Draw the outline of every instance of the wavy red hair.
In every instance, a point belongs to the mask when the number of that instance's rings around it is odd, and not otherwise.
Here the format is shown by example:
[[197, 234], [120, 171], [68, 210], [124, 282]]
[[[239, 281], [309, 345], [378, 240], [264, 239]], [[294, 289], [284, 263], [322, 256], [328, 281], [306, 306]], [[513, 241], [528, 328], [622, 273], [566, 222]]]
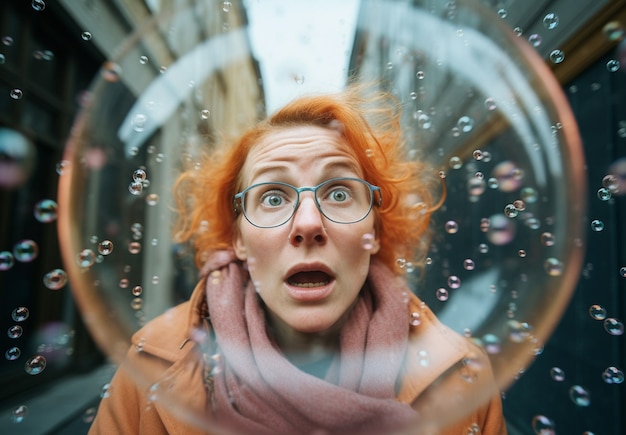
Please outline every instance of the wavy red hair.
[[408, 158], [403, 139], [400, 121], [401, 112], [397, 101], [387, 93], [364, 96], [363, 88], [353, 86], [340, 93], [327, 95], [301, 97], [291, 102], [246, 132], [234, 142], [225, 143], [203, 156], [197, 164], [180, 175], [174, 188], [178, 214], [175, 226], [176, 239], [180, 242], [191, 241], [195, 250], [196, 264], [200, 269], [211, 252], [232, 247], [232, 242], [237, 230], [237, 218], [233, 205], [233, 196], [247, 186], [241, 186], [241, 172], [249, 150], [264, 137], [278, 129], [306, 125], [311, 125], [339, 130], [362, 169], [364, 180], [381, 188], [383, 201], [381, 208], [374, 207], [376, 227], [380, 248], [376, 256], [395, 272], [401, 272], [406, 261], [420, 264], [425, 255], [430, 238], [428, 234], [430, 215], [437, 207], [433, 193], [437, 180], [433, 171], [417, 160]]

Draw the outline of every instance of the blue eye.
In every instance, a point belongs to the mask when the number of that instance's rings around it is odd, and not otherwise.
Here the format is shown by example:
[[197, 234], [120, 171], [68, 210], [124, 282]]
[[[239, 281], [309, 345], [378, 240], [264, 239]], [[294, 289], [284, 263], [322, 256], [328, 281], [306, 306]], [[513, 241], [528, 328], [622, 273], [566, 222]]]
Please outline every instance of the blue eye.
[[351, 197], [350, 193], [348, 189], [343, 187], [338, 187], [334, 189], [329, 193], [329, 195], [330, 199], [337, 202], [344, 202], [350, 199]]
[[270, 207], [279, 207], [284, 205], [285, 201], [284, 194], [275, 191], [271, 191], [263, 194], [260, 198], [260, 202], [263, 206]]

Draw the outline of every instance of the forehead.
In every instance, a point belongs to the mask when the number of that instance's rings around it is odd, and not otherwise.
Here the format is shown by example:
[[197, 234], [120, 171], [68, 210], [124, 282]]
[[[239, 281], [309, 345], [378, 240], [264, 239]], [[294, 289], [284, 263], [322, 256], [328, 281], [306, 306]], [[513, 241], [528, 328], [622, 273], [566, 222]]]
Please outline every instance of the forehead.
[[251, 148], [241, 172], [240, 177], [243, 181], [249, 181], [261, 172], [279, 167], [296, 169], [304, 167], [319, 166], [335, 164], [340, 164], [351, 167], [355, 171], [360, 173], [361, 169], [352, 147], [348, 145], [341, 134], [334, 129], [303, 125], [305, 126], [283, 127], [265, 135], [255, 144]]

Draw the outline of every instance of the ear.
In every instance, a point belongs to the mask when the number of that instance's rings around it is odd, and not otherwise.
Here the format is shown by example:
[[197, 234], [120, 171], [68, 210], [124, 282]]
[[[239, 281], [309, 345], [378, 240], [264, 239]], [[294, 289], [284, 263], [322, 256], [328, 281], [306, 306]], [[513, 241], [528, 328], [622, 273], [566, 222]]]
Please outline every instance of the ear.
[[248, 260], [247, 259], [247, 252], [241, 236], [238, 230], [234, 235], [232, 245], [233, 245], [233, 249], [237, 258], [242, 261]]

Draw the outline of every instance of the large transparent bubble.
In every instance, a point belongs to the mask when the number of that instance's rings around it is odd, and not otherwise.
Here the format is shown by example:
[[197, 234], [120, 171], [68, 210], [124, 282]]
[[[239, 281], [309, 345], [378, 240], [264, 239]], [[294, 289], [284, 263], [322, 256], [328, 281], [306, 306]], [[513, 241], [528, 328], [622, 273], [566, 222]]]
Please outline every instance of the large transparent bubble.
[[[395, 94], [403, 106], [403, 122], [412, 158], [425, 159], [446, 182], [446, 204], [434, 215], [434, 240], [423, 278], [414, 278], [417, 267], [400, 258], [414, 289], [444, 323], [483, 346], [491, 360], [499, 388], [503, 390], [533, 361], [561, 316], [576, 283], [583, 255], [584, 167], [576, 124], [558, 84], [530, 44], [504, 25], [496, 13], [471, 0], [401, 2], [364, 0], [356, 20], [355, 44], [343, 54], [346, 68], [321, 54], [309, 59], [316, 42], [309, 32], [329, 10], [300, 14], [266, 52], [284, 60], [280, 68], [285, 87], [295, 96], [305, 91], [304, 85], [320, 78], [318, 91], [328, 84], [321, 71], [340, 67], [339, 73], [357, 72], [361, 81], [378, 83]], [[208, 1], [160, 15], [128, 39], [104, 65], [87, 95], [69, 140], [60, 182], [59, 227], [64, 258], [74, 294], [88, 327], [103, 351], [115, 361], [121, 361], [129, 348], [131, 335], [148, 321], [188, 298], [197, 278], [190, 249], [172, 242], [172, 185], [180, 168], [193, 166], [197, 155], [222, 137], [234, 137], [266, 115], [265, 92], [271, 89], [270, 76], [264, 77], [264, 58], [257, 59], [239, 2]], [[151, 376], [140, 366], [131, 371], [138, 384], [189, 421], [211, 426], [202, 416], [187, 412], [184, 401], [150, 389]], [[440, 425], [448, 419], [446, 397], [434, 398], [430, 415], [413, 424]], [[349, 28], [335, 38], [353, 40]], [[141, 340], [132, 351], [142, 352]], [[472, 410], [459, 405], [460, 414]]]

